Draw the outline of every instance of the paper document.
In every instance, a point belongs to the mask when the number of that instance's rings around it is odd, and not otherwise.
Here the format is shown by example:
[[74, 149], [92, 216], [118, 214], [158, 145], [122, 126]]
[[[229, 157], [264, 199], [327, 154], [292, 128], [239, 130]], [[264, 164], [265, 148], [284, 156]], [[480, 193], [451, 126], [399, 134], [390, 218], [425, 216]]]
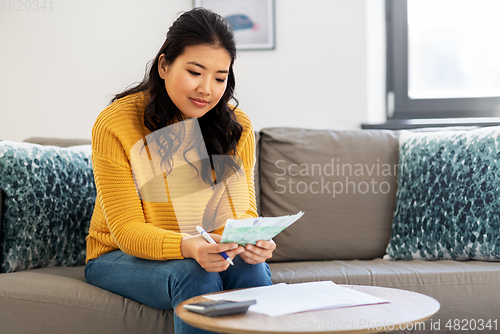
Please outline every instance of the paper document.
[[319, 282], [315, 282], [295, 284], [288, 284], [282, 283], [277, 285], [245, 289], [212, 295], [203, 296], [212, 300], [221, 300], [244, 301], [254, 299], [258, 300], [256, 304], [249, 307], [250, 311], [270, 316], [272, 317], [301, 312], [324, 309], [386, 303], [391, 301], [376, 297], [369, 294], [344, 287], [339, 286], [330, 281], [323, 281]]
[[244, 219], [228, 219], [220, 242], [222, 243], [235, 242], [241, 245], [254, 244], [259, 240], [268, 240], [272, 238], [303, 216], [304, 213], [302, 211], [294, 215], [292, 215], [277, 217], [263, 217]]

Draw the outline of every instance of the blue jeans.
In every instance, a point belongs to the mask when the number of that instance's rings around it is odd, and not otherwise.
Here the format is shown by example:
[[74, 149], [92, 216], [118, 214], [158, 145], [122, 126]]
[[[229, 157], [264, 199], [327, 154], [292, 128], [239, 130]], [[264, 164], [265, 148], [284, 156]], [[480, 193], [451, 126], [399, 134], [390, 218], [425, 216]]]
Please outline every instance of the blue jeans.
[[[131, 256], [120, 251], [112, 251], [88, 262], [85, 269], [85, 276], [88, 283], [122, 296], [158, 309], [169, 310], [174, 309], [181, 301], [203, 294], [232, 289], [272, 285], [270, 267], [265, 263], [254, 265], [247, 264], [238, 255], [234, 259], [234, 266], [229, 266], [228, 270], [218, 273], [208, 272], [204, 269], [193, 259], [158, 261], [147, 260]], [[175, 333], [208, 333], [208, 332], [193, 328], [174, 315]]]

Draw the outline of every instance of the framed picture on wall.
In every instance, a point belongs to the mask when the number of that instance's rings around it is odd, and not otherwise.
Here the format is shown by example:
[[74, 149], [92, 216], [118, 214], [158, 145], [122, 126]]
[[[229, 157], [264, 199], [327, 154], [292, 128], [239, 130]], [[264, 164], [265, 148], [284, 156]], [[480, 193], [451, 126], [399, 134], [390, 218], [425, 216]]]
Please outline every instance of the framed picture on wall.
[[254, 50], [275, 49], [275, 36], [274, 11], [275, 9], [274, 0], [194, 0], [194, 6], [207, 8], [223, 16], [233, 27], [238, 50]]

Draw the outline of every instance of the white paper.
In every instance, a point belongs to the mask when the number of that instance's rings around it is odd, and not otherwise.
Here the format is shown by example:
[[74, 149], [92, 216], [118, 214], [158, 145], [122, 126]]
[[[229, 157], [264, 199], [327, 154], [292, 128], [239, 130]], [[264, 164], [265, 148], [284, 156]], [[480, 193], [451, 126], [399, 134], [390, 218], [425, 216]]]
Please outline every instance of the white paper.
[[330, 281], [323, 281], [319, 282], [314, 282], [294, 284], [289, 284], [281, 283], [276, 285], [245, 289], [212, 295], [203, 296], [212, 300], [221, 300], [244, 301], [253, 299], [257, 300], [257, 304], [249, 306], [250, 311], [270, 316], [272, 317], [295, 313], [314, 310], [355, 306], [373, 304], [387, 303], [391, 301], [385, 299], [379, 298], [366, 293], [339, 286]]

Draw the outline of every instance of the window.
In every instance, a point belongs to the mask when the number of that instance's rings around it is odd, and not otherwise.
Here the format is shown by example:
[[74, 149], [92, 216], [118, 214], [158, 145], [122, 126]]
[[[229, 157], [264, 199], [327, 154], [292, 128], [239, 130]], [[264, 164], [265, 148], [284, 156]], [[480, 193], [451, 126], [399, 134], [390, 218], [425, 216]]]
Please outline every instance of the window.
[[483, 118], [500, 116], [500, 21], [497, 16], [500, 11], [500, 1], [496, 0], [386, 0], [387, 26], [387, 73], [388, 119], [393, 120], [451, 118]]

